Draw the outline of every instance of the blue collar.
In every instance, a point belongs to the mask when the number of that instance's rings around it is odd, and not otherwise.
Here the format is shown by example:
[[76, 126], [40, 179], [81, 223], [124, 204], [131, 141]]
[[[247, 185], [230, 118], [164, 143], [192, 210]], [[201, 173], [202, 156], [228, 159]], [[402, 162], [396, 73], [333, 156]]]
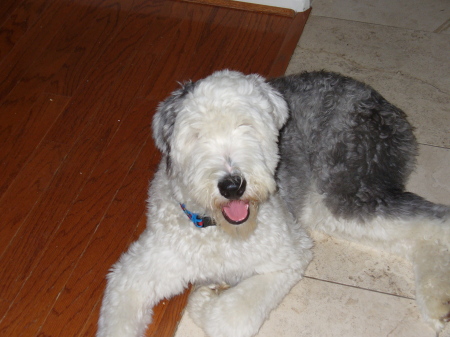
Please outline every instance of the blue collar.
[[180, 204], [181, 207], [184, 212], [188, 217], [194, 224], [195, 226], [199, 228], [203, 228], [216, 225], [213, 219], [209, 217], [204, 216], [200, 216], [199, 214], [194, 213], [187, 210], [184, 204]]

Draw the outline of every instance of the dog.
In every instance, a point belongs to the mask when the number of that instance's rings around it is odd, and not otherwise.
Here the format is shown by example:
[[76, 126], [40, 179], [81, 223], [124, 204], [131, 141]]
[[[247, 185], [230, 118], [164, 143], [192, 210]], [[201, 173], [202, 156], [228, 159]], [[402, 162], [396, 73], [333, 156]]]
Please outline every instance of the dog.
[[268, 81], [258, 75], [222, 70], [202, 80], [184, 84], [159, 105], [152, 124], [155, 143], [163, 156], [149, 190], [147, 229], [110, 270], [101, 309], [97, 337], [126, 337], [143, 336], [152, 316], [152, 307], [162, 299], [181, 293], [191, 282], [196, 287], [189, 299], [188, 310], [191, 317], [211, 337], [253, 337], [270, 313], [302, 277], [312, 257], [312, 241], [306, 231], [313, 229], [386, 249], [410, 259], [413, 263], [416, 276], [416, 297], [424, 317], [438, 332], [450, 318], [450, 207], [431, 203], [405, 190], [405, 182], [414, 167], [417, 144], [405, 114], [367, 85], [334, 73], [314, 72], [284, 77]]

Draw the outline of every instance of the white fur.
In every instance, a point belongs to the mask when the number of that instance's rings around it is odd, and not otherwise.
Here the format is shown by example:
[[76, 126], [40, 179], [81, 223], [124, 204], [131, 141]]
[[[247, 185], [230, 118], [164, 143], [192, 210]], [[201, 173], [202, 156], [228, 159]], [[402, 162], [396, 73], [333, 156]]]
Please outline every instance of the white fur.
[[[170, 149], [170, 169], [164, 156], [149, 190], [148, 226], [146, 230], [113, 267], [109, 276], [99, 320], [98, 337], [126, 337], [143, 336], [147, 325], [151, 322], [151, 308], [161, 300], [181, 292], [190, 282], [200, 286], [190, 298], [189, 311], [193, 318], [212, 337], [249, 337], [255, 335], [266, 318], [301, 277], [312, 256], [310, 239], [288, 211], [277, 192], [274, 176], [278, 160], [277, 138], [279, 129], [288, 117], [286, 103], [258, 76], [245, 77], [238, 73], [223, 71], [201, 82], [186, 97], [182, 108], [178, 113], [167, 145], [160, 139], [160, 149]], [[217, 186], [220, 179], [230, 173], [242, 175], [247, 181], [247, 189], [241, 199], [252, 201], [255, 206], [250, 210], [254, 213], [256, 228], [230, 234], [225, 229], [218, 208], [227, 201], [219, 192]], [[191, 211], [215, 217], [219, 226], [197, 229], [179, 207], [184, 202]], [[245, 228], [246, 223], [228, 227]], [[156, 124], [162, 120], [162, 116], [156, 115]], [[159, 112], [164, 113], [162, 105]]]
[[[311, 258], [311, 241], [301, 226], [287, 209], [276, 188], [275, 173], [279, 157], [277, 143], [280, 129], [286, 121], [288, 115], [287, 102], [260, 77], [256, 75], [245, 76], [237, 72], [221, 71], [201, 81], [181, 89], [160, 105], [153, 124], [156, 144], [164, 155], [149, 191], [148, 225], [146, 230], [113, 267], [109, 275], [100, 315], [97, 337], [142, 337], [152, 317], [152, 307], [164, 298], [168, 298], [183, 291], [190, 282], [196, 285], [196, 290], [191, 296], [188, 307], [191, 317], [212, 337], [249, 337], [255, 335], [269, 314], [302, 276]], [[313, 191], [301, 191], [307, 196], [300, 219], [304, 225], [349, 239], [381, 247], [411, 259], [414, 265], [416, 277], [416, 298], [425, 319], [438, 331], [443, 325], [443, 317], [449, 313], [450, 301], [450, 223], [420, 218], [375, 218], [364, 223], [336, 219], [325, 207], [322, 196]], [[222, 214], [222, 207], [229, 202], [218, 190], [218, 181], [231, 174], [245, 178], [247, 186], [241, 199], [250, 205], [250, 218], [238, 226], [228, 223]], [[218, 226], [197, 229], [179, 207], [183, 202], [190, 211], [213, 217]]]
[[353, 220], [336, 219], [324, 205], [322, 196], [316, 192], [310, 192], [303, 211], [302, 222], [313, 229], [339, 236], [345, 239], [355, 241], [377, 247], [399, 255], [411, 260], [415, 269], [416, 281], [416, 300], [422, 313], [423, 318], [438, 332], [445, 326], [441, 318], [448, 314], [450, 303], [450, 220], [443, 221], [420, 218], [408, 219], [377, 217], [370, 221], [363, 223]]

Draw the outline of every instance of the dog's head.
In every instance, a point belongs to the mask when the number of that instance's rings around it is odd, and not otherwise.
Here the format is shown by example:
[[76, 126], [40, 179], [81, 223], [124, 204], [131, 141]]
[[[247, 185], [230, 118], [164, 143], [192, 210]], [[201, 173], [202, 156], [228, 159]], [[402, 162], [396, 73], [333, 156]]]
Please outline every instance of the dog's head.
[[277, 189], [274, 176], [278, 160], [278, 133], [288, 117], [288, 108], [283, 98], [259, 75], [244, 75], [238, 72], [225, 70], [217, 72], [206, 78], [195, 83], [189, 82], [160, 104], [153, 121], [153, 131], [156, 144], [163, 154], [167, 163], [167, 171], [174, 184], [175, 197], [189, 208], [200, 208], [207, 214], [213, 217], [217, 224], [229, 233], [244, 236], [255, 228], [258, 205], [265, 200]]

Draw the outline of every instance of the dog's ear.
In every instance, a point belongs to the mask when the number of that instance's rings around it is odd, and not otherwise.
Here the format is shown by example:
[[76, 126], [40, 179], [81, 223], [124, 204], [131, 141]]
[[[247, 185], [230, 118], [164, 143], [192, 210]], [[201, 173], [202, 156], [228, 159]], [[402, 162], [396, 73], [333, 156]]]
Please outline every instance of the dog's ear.
[[255, 81], [257, 82], [262, 93], [270, 103], [273, 108], [272, 112], [272, 116], [276, 125], [278, 129], [282, 128], [287, 120], [289, 115], [289, 111], [287, 103], [282, 95], [274, 88], [262, 77], [258, 75], [254, 74], [249, 76], [253, 76]]
[[168, 155], [170, 154], [170, 142], [173, 132], [175, 121], [179, 111], [182, 109], [182, 103], [185, 96], [195, 88], [195, 82], [188, 82], [183, 84], [181, 88], [175, 91], [166, 99], [160, 103], [154, 116], [152, 124], [153, 136], [156, 146], [163, 154]]

